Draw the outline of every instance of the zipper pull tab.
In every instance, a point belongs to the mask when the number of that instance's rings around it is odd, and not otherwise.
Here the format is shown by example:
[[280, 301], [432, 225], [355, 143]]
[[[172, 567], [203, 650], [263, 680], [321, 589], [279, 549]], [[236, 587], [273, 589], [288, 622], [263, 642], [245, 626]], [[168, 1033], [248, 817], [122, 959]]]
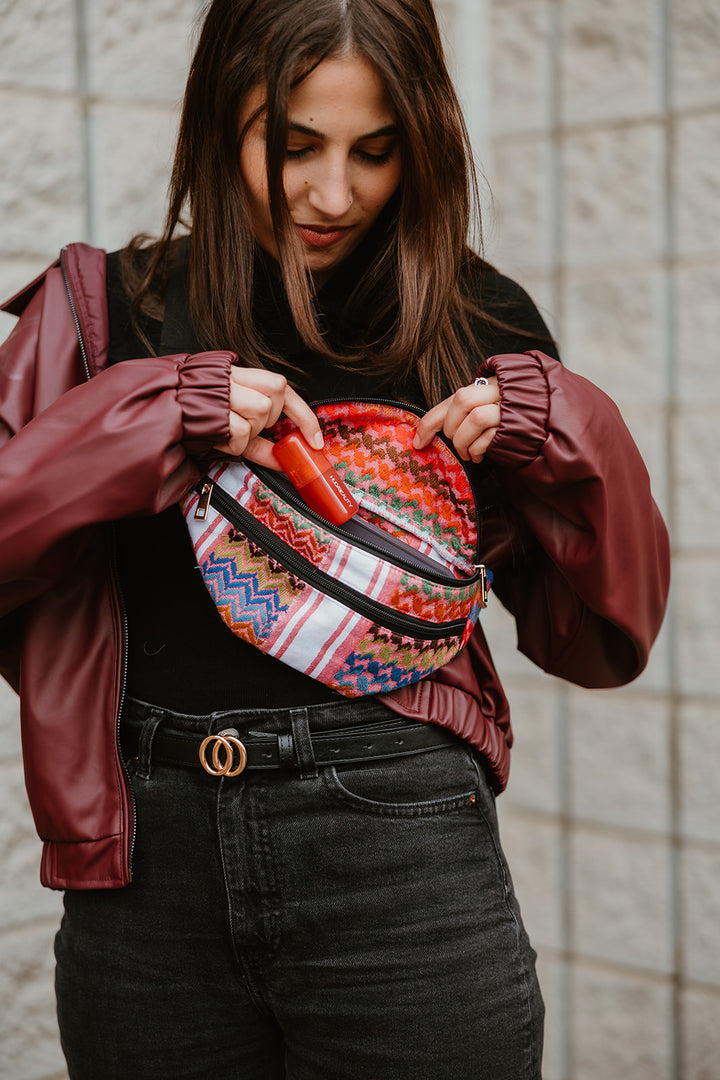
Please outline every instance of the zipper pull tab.
[[199, 495], [199, 500], [194, 515], [195, 520], [206, 520], [211, 497], [214, 485], [211, 481], [207, 480], [203, 482]]
[[485, 608], [487, 605], [490, 590], [492, 586], [493, 576], [492, 572], [488, 570], [483, 564], [477, 564], [476, 567], [480, 573], [480, 583], [482, 607]]

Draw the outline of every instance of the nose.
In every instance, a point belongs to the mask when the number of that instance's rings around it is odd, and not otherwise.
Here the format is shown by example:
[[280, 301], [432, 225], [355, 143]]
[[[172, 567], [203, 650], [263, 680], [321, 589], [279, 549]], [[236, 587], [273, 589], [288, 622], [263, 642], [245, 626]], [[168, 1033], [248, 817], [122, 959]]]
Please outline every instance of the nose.
[[311, 180], [308, 195], [309, 204], [317, 211], [325, 217], [331, 219], [342, 217], [351, 207], [353, 200], [352, 184], [345, 164], [328, 164]]

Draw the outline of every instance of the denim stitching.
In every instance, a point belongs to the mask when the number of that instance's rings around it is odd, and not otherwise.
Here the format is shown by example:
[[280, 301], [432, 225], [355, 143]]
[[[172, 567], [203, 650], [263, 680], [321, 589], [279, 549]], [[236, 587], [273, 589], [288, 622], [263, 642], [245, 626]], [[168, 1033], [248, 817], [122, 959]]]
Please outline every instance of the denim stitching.
[[466, 807], [473, 790], [439, 799], [435, 799], [418, 802], [398, 803], [389, 803], [368, 799], [351, 791], [344, 786], [334, 766], [329, 766], [320, 770], [320, 776], [326, 789], [330, 795], [362, 812], [368, 812], [380, 817], [413, 818], [460, 810]]
[[[505, 905], [515, 927], [516, 945], [523, 983], [528, 1019], [528, 1045], [527, 1052], [529, 1064], [528, 1080], [539, 1080], [538, 1065], [535, 1052], [537, 1040], [532, 1037], [534, 1014], [530, 989], [528, 968], [521, 944], [521, 925], [510, 901], [510, 889], [504, 856], [496, 838], [496, 833], [479, 799], [475, 803], [476, 809], [483, 821], [490, 837], [495, 852], [500, 879], [505, 899]], [[487, 782], [481, 773], [478, 764], [473, 761], [478, 775], [478, 795]]]

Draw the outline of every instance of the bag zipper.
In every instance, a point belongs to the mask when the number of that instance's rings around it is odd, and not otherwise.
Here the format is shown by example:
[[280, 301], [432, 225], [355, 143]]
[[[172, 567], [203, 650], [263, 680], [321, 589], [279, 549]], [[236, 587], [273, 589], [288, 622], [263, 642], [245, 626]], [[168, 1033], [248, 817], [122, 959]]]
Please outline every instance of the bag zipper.
[[[464, 619], [441, 623], [433, 623], [408, 615], [392, 611], [386, 606], [345, 585], [319, 569], [279, 538], [218, 485], [207, 478], [201, 482], [201, 498], [203, 507], [212, 506], [249, 539], [257, 543], [287, 570], [314, 586], [327, 595], [388, 630], [419, 640], [439, 640], [443, 638], [462, 636], [468, 622]], [[198, 506], [196, 516], [202, 508]]]
[[[419, 573], [427, 579], [447, 587], [462, 587], [482, 579], [485, 601], [487, 597], [485, 579], [486, 569], [479, 561], [479, 529], [474, 563], [475, 575], [468, 578], [459, 579], [439, 567], [435, 572], [423, 562], [413, 558], [412, 549], [408, 544], [408, 554], [404, 555], [376, 544], [369, 538], [359, 537], [353, 532], [328, 521], [311, 509], [290, 485], [286, 486], [278, 482], [276, 475], [272, 470], [253, 462], [245, 461], [246, 465], [276, 494], [301, 513], [347, 541], [412, 573]], [[420, 416], [424, 415], [425, 410], [410, 403], [398, 402], [391, 399], [371, 397], [357, 397], [353, 403], [385, 405]], [[213, 482], [205, 476], [196, 489], [201, 494], [195, 516], [199, 520], [205, 519]], [[464, 462], [458, 456], [451, 442], [440, 432], [440, 438], [463, 468], [467, 476], [474, 503], [476, 522], [480, 522], [480, 511], [475, 489]], [[329, 398], [312, 402], [311, 407], [340, 403], [345, 399]], [[205, 498], [207, 484], [211, 485]]]
[[479, 573], [459, 580], [448, 571], [444, 572], [439, 564], [436, 570], [429, 568], [424, 562], [413, 558], [413, 548], [408, 544], [408, 553], [404, 554], [382, 546], [365, 537], [360, 537], [350, 530], [328, 521], [309, 507], [291, 485], [286, 486], [279, 481], [272, 470], [254, 463], [244, 462], [265, 484], [268, 488], [305, 516], [356, 546], [395, 564], [404, 570], [421, 575], [427, 579], [444, 586], [457, 588], [475, 582]]

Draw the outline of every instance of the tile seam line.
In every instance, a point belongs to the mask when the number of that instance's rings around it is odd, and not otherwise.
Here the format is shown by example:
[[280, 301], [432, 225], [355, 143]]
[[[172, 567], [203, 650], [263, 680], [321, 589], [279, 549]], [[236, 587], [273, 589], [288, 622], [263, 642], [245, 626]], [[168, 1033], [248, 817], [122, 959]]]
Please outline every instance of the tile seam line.
[[[560, 844], [558, 880], [562, 926], [563, 961], [560, 970], [559, 994], [561, 1015], [558, 1019], [558, 1048], [560, 1080], [571, 1080], [575, 1066], [573, 978], [577, 962], [572, 879], [572, 781], [568, 740], [570, 700], [566, 687], [555, 687], [556, 741]], [[547, 196], [551, 222], [548, 240], [551, 265], [552, 294], [558, 338], [562, 340], [564, 333], [566, 271], [565, 247], [563, 151], [561, 46], [563, 9], [560, 3], [554, 2], [548, 6], [548, 115], [549, 165], [551, 189]]]
[[77, 95], [82, 117], [82, 142], [81, 146], [84, 192], [83, 232], [85, 241], [92, 244], [94, 237], [94, 181], [92, 161], [90, 109], [91, 101], [89, 96], [87, 14], [86, 0], [74, 0], [76, 52], [76, 66]]
[[80, 62], [80, 55], [84, 48], [83, 40], [85, 35], [80, 29], [80, 15], [76, 13], [75, 20], [76, 29], [75, 40], [78, 59], [75, 71], [75, 86], [67, 89], [50, 87], [20, 85], [0, 80], [0, 94], [10, 94], [14, 97], [25, 99], [36, 99], [43, 104], [50, 95], [54, 101], [79, 102], [89, 107], [102, 106], [127, 109], [133, 108], [154, 109], [160, 112], [179, 108], [182, 101], [181, 94], [174, 97], [133, 97], [121, 94], [117, 95], [91, 92], [84, 85], [83, 81], [86, 77], [86, 72], [79, 70], [87, 65]]
[[[661, 0], [657, 14], [661, 47], [658, 59], [658, 98], [664, 117], [664, 199], [663, 214], [664, 246], [662, 264], [664, 279], [665, 314], [663, 327], [665, 344], [663, 360], [667, 399], [665, 414], [666, 471], [668, 522], [673, 540], [672, 547], [677, 549], [676, 458], [676, 436], [673, 406], [678, 397], [677, 348], [677, 332], [676, 225], [674, 205], [674, 156], [676, 120], [673, 107], [673, 23], [672, 0]], [[675, 1080], [682, 1080], [686, 1065], [683, 1041], [683, 973], [684, 967], [681, 862], [683, 848], [680, 761], [680, 715], [682, 704], [677, 663], [677, 636], [676, 595], [671, 594], [668, 631], [669, 667], [669, 716], [668, 749], [670, 816], [669, 852], [670, 924], [670, 945], [673, 961], [672, 1000], [671, 1066]]]

